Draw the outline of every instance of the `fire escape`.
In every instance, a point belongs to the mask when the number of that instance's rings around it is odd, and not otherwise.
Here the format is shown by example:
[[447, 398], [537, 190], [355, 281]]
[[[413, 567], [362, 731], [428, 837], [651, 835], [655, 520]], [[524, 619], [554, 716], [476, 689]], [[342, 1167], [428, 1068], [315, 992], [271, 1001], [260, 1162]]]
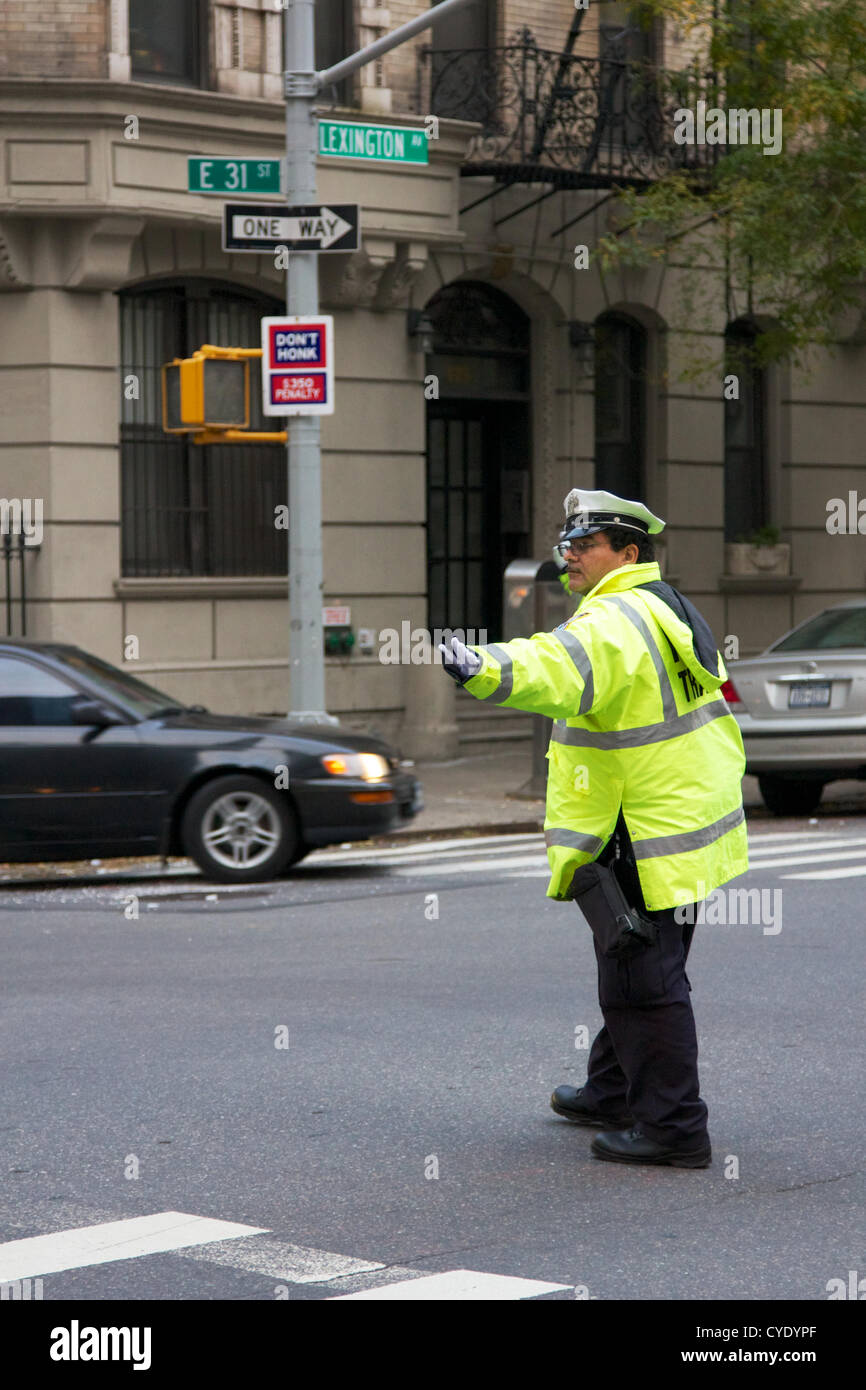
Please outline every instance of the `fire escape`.
[[564, 189], [607, 190], [604, 202], [620, 188], [642, 188], [675, 168], [699, 174], [709, 170], [717, 155], [717, 146], [678, 145], [673, 139], [674, 112], [703, 98], [712, 100], [714, 76], [692, 69], [678, 74], [662, 73], [652, 61], [635, 57], [637, 29], [630, 26], [606, 36], [601, 57], [575, 56], [574, 50], [585, 11], [577, 10], [562, 51], [542, 50], [527, 27], [505, 46], [461, 50], [423, 49], [420, 56], [419, 85], [420, 108], [442, 117], [479, 123], [461, 171], [464, 177], [493, 179], [494, 187], [460, 211], [465, 211], [517, 184], [544, 185], [545, 191], [508, 218]]

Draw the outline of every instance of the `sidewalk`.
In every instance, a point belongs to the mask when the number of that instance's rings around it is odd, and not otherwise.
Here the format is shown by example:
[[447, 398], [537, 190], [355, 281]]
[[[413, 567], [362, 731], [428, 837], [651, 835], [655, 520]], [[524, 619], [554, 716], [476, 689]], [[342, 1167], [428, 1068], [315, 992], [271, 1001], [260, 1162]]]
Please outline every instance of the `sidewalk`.
[[418, 763], [413, 770], [422, 783], [425, 808], [405, 828], [389, 838], [496, 829], [517, 832], [541, 829], [544, 818], [544, 801], [540, 798], [527, 799], [513, 796], [529, 781], [531, 774], [531, 752], [527, 749], [506, 748], [504, 752], [468, 756], [446, 763]]
[[[521, 798], [519, 792], [531, 776], [531, 750], [522, 748], [489, 754], [465, 757], [449, 763], [419, 763], [413, 768], [423, 785], [425, 809], [404, 829], [390, 835], [387, 840], [435, 837], [448, 833], [523, 832], [542, 827], [544, 819], [544, 800]], [[817, 815], [822, 817], [866, 813], [866, 783], [854, 781], [839, 781], [826, 790]], [[766, 810], [758, 788], [757, 778], [747, 775], [743, 780], [744, 805], [749, 819], [786, 825]]]
[[[544, 800], [521, 797], [520, 792], [531, 777], [531, 750], [522, 748], [489, 754], [465, 757], [448, 763], [418, 763], [413, 770], [423, 785], [425, 808], [403, 830], [392, 833], [388, 840], [432, 837], [446, 833], [523, 832], [542, 828], [544, 819]], [[743, 784], [745, 809], [751, 813], [763, 811], [763, 805], [755, 777], [746, 777]], [[851, 783], [839, 787], [858, 787], [866, 805], [866, 791], [861, 784]]]

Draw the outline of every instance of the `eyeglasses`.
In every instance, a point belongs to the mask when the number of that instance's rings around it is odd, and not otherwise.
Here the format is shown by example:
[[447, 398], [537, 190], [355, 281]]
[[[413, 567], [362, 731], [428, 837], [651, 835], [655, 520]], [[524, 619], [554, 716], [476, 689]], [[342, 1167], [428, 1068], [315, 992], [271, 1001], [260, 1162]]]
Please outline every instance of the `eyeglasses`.
[[595, 548], [597, 543], [594, 539], [578, 538], [559, 542], [555, 548], [563, 559], [570, 553], [579, 556], [583, 555], [587, 551]]

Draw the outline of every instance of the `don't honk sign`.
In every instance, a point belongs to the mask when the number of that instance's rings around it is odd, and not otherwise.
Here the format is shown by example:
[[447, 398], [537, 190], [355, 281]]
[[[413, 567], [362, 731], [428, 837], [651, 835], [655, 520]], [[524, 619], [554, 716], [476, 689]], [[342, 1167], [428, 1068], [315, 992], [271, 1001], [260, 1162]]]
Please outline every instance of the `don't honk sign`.
[[334, 410], [333, 316], [285, 316], [262, 318], [262, 375], [263, 411], [266, 416], [282, 416], [308, 414], [331, 414]]

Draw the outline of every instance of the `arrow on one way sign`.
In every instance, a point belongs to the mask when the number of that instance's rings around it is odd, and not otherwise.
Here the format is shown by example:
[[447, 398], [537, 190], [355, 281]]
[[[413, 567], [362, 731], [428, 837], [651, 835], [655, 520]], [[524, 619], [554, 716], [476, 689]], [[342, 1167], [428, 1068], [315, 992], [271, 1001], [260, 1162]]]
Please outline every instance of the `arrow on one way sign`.
[[223, 249], [234, 251], [268, 251], [280, 246], [297, 251], [355, 251], [359, 245], [360, 208], [357, 204], [327, 206], [323, 205], [295, 206], [275, 204], [229, 203], [224, 205]]

